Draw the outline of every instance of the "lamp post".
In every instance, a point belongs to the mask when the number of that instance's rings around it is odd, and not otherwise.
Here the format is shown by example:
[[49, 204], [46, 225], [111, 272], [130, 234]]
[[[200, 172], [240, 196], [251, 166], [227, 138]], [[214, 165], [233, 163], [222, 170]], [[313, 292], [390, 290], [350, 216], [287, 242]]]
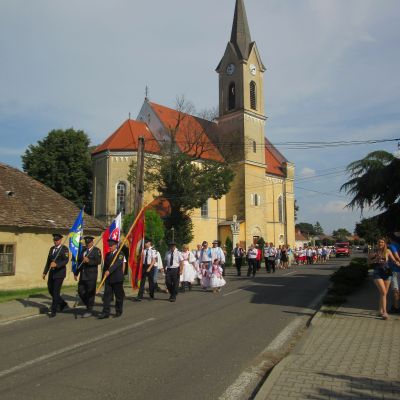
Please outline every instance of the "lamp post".
[[172, 236], [172, 242], [174, 242], [174, 227], [171, 228]]

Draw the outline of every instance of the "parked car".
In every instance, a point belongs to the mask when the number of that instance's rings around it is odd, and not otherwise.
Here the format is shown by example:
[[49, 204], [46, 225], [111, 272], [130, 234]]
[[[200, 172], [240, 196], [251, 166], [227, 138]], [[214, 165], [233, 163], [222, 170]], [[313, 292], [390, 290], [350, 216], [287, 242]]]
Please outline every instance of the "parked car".
[[335, 244], [335, 251], [336, 257], [350, 257], [351, 253], [350, 249], [350, 245], [349, 242], [341, 242]]

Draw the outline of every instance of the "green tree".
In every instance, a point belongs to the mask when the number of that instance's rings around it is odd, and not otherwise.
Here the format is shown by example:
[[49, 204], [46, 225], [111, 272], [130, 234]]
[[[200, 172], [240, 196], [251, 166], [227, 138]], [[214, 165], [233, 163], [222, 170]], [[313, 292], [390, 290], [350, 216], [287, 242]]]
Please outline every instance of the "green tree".
[[[149, 154], [145, 154], [145, 181], [146, 191], [156, 191], [157, 195], [169, 200], [171, 211], [170, 218], [166, 220], [167, 236], [170, 241], [173, 229], [175, 242], [179, 245], [191, 242], [193, 238], [193, 226], [190, 216], [191, 211], [204, 205], [208, 199], [219, 199], [229, 191], [231, 183], [234, 177], [234, 172], [227, 162], [217, 161], [204, 157], [212, 148], [205, 131], [197, 126], [191, 126], [186, 120], [189, 116], [183, 99], [178, 99], [177, 119], [169, 130], [171, 140], [162, 145], [159, 156], [155, 157]], [[128, 179], [131, 183], [136, 183], [136, 174], [137, 164], [135, 160], [131, 164]], [[179, 144], [177, 139], [179, 133]]]
[[[145, 236], [151, 239], [156, 249], [160, 251], [161, 254], [163, 254], [167, 248], [165, 241], [165, 229], [164, 224], [161, 218], [157, 212], [150, 209], [145, 211]], [[122, 230], [126, 235], [135, 219], [133, 214], [126, 214], [123, 219]]]
[[373, 217], [371, 218], [363, 219], [358, 223], [356, 223], [355, 232], [360, 238], [364, 239], [367, 243], [372, 245], [377, 242], [377, 240], [383, 236], [383, 234], [380, 228], [377, 218]]
[[309, 223], [302, 222], [297, 224], [296, 225], [296, 229], [300, 231], [308, 236], [314, 236], [316, 235], [315, 230], [313, 225]]
[[376, 151], [369, 154], [364, 158], [348, 165], [347, 171], [351, 178], [340, 188], [353, 197], [348, 206], [353, 209], [358, 206], [362, 212], [365, 207], [369, 207], [381, 212], [376, 217], [380, 229], [387, 232], [391, 232], [400, 230], [400, 160], [390, 153], [385, 151]]
[[297, 221], [299, 208], [298, 204], [296, 199], [295, 198], [294, 205], [294, 217], [295, 221]]
[[54, 190], [69, 200], [75, 203], [79, 207], [86, 206], [85, 210], [86, 214], [91, 212], [91, 189], [92, 181], [91, 158], [89, 148], [90, 140], [86, 133], [80, 130], [75, 130], [72, 128], [65, 130], [52, 130], [44, 139], [39, 141], [36, 145], [30, 145], [22, 157], [23, 169], [30, 176], [36, 179]]
[[324, 233], [323, 229], [319, 222], [317, 221], [314, 225], [314, 227], [313, 225], [315, 235], [318, 236], [323, 235]]
[[343, 228], [336, 229], [338, 230], [333, 231], [332, 235], [336, 240], [341, 241], [348, 241], [347, 237], [351, 236], [351, 234], [347, 229]]
[[227, 252], [226, 257], [226, 266], [232, 266], [232, 259], [233, 245], [232, 240], [228, 235], [225, 241], [226, 251]]

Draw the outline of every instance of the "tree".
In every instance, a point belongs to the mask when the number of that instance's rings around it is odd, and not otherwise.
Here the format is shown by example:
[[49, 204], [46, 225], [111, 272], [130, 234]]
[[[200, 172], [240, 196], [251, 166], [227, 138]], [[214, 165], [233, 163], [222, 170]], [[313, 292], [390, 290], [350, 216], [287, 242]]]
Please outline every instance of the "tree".
[[314, 224], [313, 229], [314, 227], [314, 232], [316, 236], [320, 236], [324, 234], [323, 228], [322, 227], [318, 221]]
[[[171, 140], [161, 144], [161, 150], [159, 156], [145, 155], [145, 179], [146, 190], [153, 191], [169, 201], [171, 210], [170, 218], [166, 220], [167, 236], [170, 240], [172, 233], [171, 228], [174, 228], [174, 241], [179, 245], [191, 242], [193, 238], [193, 226], [190, 216], [191, 211], [204, 205], [208, 199], [219, 199], [229, 191], [231, 183], [234, 177], [234, 172], [227, 162], [214, 160], [203, 157], [209, 152], [213, 150], [213, 146], [203, 128], [198, 125], [191, 125], [189, 113], [192, 109], [191, 105], [182, 98], [177, 100], [177, 117], [169, 131]], [[136, 179], [136, 164], [134, 160], [130, 167], [129, 181], [134, 183]]]
[[299, 230], [309, 236], [314, 236], [316, 235], [315, 230], [313, 225], [309, 223], [302, 222], [297, 224], [296, 225], [296, 229]]
[[371, 217], [373, 218], [363, 219], [358, 223], [357, 223], [355, 228], [355, 232], [360, 238], [364, 239], [367, 243], [372, 244], [377, 242], [377, 240], [383, 236], [377, 218]]
[[362, 212], [365, 207], [370, 207], [381, 212], [376, 217], [379, 227], [384, 231], [391, 232], [400, 230], [400, 160], [390, 153], [383, 151], [376, 151], [369, 154], [364, 158], [348, 165], [347, 171], [351, 178], [340, 188], [353, 197], [347, 206], [353, 209], [356, 207], [360, 208]]
[[336, 240], [341, 241], [348, 241], [347, 237], [351, 236], [351, 234], [347, 229], [343, 228], [336, 229], [338, 230], [333, 231], [332, 235]]
[[227, 236], [225, 241], [226, 255], [226, 266], [232, 266], [232, 258], [233, 246], [232, 239], [228, 236]]
[[36, 179], [54, 190], [69, 200], [75, 203], [79, 207], [86, 206], [85, 210], [86, 214], [91, 212], [91, 188], [92, 182], [91, 157], [89, 149], [90, 140], [86, 133], [80, 130], [75, 130], [72, 128], [65, 130], [53, 130], [42, 140], [38, 141], [37, 145], [30, 145], [22, 157], [23, 169], [30, 176]]

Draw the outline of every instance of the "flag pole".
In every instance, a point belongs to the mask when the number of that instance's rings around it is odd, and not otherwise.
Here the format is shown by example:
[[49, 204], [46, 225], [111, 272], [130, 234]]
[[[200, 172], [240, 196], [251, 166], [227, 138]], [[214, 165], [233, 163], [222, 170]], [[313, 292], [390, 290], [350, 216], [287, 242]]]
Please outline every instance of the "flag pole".
[[[111, 266], [114, 264], [123, 247], [128, 240], [128, 238], [137, 222], [147, 206], [141, 209], [130, 228], [124, 239], [119, 246], [119, 247], [110, 265]], [[104, 284], [107, 277], [104, 274], [104, 276], [98, 287], [96, 291], [96, 294], [98, 294]]]

